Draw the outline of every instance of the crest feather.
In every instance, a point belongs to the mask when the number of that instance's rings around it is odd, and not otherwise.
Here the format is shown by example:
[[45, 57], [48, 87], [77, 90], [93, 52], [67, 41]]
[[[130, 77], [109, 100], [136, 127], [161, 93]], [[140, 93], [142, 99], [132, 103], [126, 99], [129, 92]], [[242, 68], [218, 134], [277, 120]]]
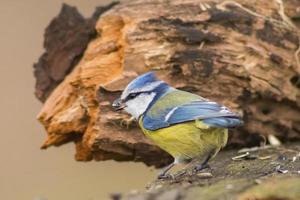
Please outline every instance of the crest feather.
[[[152, 87], [156, 87], [156, 85], [159, 85], [161, 81], [158, 80], [155, 75], [154, 72], [150, 72], [143, 74], [139, 76], [130, 82], [123, 92], [121, 96], [121, 98], [125, 98], [130, 92], [135, 91], [136, 91], [142, 88], [147, 89], [151, 89]], [[148, 88], [144, 88], [147, 87], [148, 85]]]
[[149, 72], [144, 74], [140, 76], [139, 76], [135, 79], [127, 86], [126, 90], [130, 91], [131, 90], [136, 89], [134, 88], [138, 88], [147, 84], [158, 81], [158, 80], [155, 75], [154, 72]]

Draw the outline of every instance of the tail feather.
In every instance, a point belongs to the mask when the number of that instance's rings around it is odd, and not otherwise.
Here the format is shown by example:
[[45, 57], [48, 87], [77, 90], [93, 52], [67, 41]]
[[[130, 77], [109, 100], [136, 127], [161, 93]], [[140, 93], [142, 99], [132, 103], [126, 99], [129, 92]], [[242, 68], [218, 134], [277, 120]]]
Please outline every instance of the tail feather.
[[244, 123], [243, 122], [240, 118], [230, 117], [218, 117], [216, 118], [212, 118], [204, 119], [203, 122], [211, 126], [223, 128], [233, 128], [239, 126], [240, 126]]

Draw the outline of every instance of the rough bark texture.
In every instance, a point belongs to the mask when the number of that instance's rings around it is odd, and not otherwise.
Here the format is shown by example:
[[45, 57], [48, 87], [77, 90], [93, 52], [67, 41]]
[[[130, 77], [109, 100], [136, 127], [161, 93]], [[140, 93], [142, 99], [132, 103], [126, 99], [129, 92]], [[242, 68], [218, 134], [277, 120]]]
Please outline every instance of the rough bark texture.
[[95, 24], [101, 14], [116, 4], [115, 2], [105, 7], [97, 7], [91, 18], [86, 19], [79, 13], [77, 9], [66, 4], [64, 4], [58, 16], [51, 21], [45, 32], [45, 39], [44, 44], [45, 52], [34, 66], [35, 69], [34, 74], [37, 80], [35, 94], [43, 103], [53, 90], [65, 77], [79, 61], [90, 40], [96, 35]]
[[[257, 145], [265, 141], [263, 136], [274, 135], [283, 141], [300, 139], [300, 77], [299, 50], [299, 34], [296, 23], [299, 13], [299, 1], [265, 1], [243, 0], [231, 1], [197, 0], [148, 1], [147, 0], [125, 1], [115, 6], [100, 17], [95, 26], [97, 32], [93, 40], [89, 42], [87, 48], [71, 49], [52, 56], [56, 61], [49, 67], [41, 61], [36, 67], [36, 75], [40, 71], [37, 84], [37, 94], [40, 99], [45, 99], [53, 88], [62, 80], [47, 99], [38, 117], [49, 135], [42, 148], [74, 141], [76, 145], [76, 160], [104, 160], [109, 159], [142, 161], [149, 165], [161, 166], [171, 161], [170, 156], [163, 152], [144, 137], [136, 124], [127, 124], [128, 114], [114, 112], [111, 107], [111, 103], [120, 93], [127, 83], [139, 74], [152, 70], [157, 71], [158, 76], [175, 87], [195, 93], [223, 104], [242, 114], [245, 122], [243, 127], [233, 130], [229, 142], [231, 146], [243, 145], [250, 146]], [[76, 57], [84, 50], [83, 55], [76, 64]], [[50, 24], [48, 32], [54, 35]], [[44, 78], [54, 80], [48, 83]], [[68, 54], [74, 55], [69, 61]], [[46, 41], [51, 37], [46, 34]], [[58, 73], [57, 78], [51, 76]]]
[[[272, 147], [265, 149], [250, 149], [246, 151], [242, 153], [238, 153], [234, 151], [221, 152], [211, 164], [212, 168], [196, 175], [183, 175], [171, 180], [165, 180], [155, 181], [149, 184], [147, 192], [136, 193], [122, 196], [115, 194], [112, 199], [116, 200], [120, 199], [125, 200], [196, 200], [200, 199], [209, 200], [300, 200], [300, 149], [298, 144], [289, 145], [288, 148], [284, 147]], [[247, 151], [249, 155], [239, 159], [231, 159], [239, 155], [245, 155]]]

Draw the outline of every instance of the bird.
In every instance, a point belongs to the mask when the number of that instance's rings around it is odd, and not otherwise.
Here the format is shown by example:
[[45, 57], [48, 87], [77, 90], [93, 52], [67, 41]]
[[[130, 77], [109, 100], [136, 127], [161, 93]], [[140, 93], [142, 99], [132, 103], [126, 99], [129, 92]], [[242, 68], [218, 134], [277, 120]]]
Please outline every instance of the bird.
[[218, 103], [189, 92], [177, 89], [163, 81], [158, 79], [153, 71], [151, 71], [137, 77], [129, 83], [123, 91], [120, 97], [113, 101], [112, 106], [116, 111], [124, 110], [131, 115], [138, 123], [144, 134], [155, 143], [159, 147], [171, 155], [175, 160], [162, 170], [157, 179], [169, 178], [171, 174], [167, 174], [170, 169], [177, 164], [188, 164], [195, 160], [198, 162], [192, 170], [196, 173], [208, 167], [208, 161], [216, 156], [217, 153], [226, 145], [228, 138], [228, 129], [243, 125], [242, 117], [231, 111], [226, 107]]

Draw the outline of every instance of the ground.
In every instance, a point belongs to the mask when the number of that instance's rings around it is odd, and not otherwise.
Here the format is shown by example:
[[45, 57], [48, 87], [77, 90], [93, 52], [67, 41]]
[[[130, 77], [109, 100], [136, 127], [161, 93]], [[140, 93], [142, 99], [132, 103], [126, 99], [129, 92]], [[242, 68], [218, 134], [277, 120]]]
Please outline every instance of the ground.
[[115, 200], [119, 198], [129, 200], [180, 200], [184, 199], [189, 200], [196, 199], [215, 200], [219, 199], [258, 200], [269, 200], [273, 199], [280, 200], [295, 200], [300, 199], [300, 143], [296, 143], [277, 147], [271, 146], [267, 146], [263, 148], [257, 148], [243, 149], [239, 151], [235, 150], [222, 151], [214, 160], [210, 162], [211, 169], [208, 169], [196, 175], [185, 175], [174, 179], [164, 180], [156, 180], [152, 182], [147, 186], [148, 190], [144, 193], [137, 193], [124, 196], [114, 196]]

